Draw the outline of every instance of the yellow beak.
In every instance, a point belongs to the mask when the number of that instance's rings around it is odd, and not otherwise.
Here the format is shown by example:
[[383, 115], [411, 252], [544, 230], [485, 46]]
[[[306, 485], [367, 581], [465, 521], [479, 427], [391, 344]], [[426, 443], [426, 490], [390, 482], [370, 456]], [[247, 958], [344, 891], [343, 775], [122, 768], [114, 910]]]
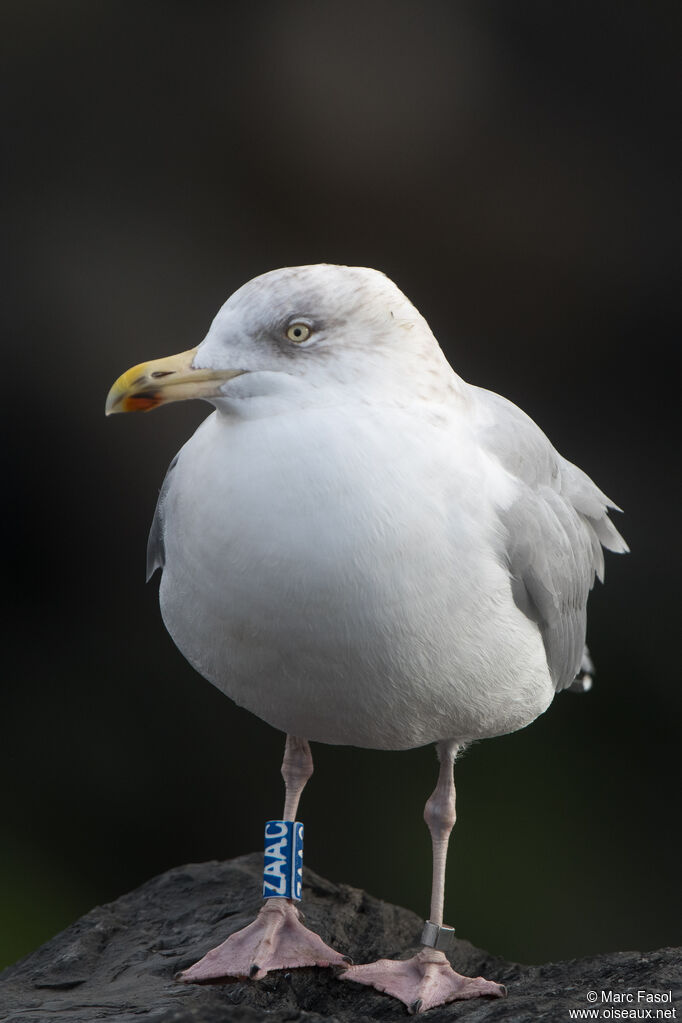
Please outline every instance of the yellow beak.
[[165, 403], [193, 398], [211, 398], [219, 395], [222, 384], [226, 381], [242, 374], [245, 370], [218, 370], [193, 368], [193, 362], [197, 352], [195, 348], [173, 356], [136, 365], [119, 377], [112, 386], [106, 399], [105, 412], [107, 416], [118, 412], [149, 411]]

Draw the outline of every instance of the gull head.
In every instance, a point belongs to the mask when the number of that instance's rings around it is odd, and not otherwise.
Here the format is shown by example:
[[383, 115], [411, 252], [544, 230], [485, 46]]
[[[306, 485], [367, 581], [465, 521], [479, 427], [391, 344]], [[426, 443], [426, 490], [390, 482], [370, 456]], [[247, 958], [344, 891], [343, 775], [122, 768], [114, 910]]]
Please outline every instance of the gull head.
[[247, 398], [275, 396], [293, 401], [330, 401], [330, 391], [363, 401], [396, 401], [403, 404], [416, 398], [437, 398], [454, 377], [425, 320], [397, 286], [378, 270], [323, 264], [273, 270], [252, 280], [237, 290], [219, 310], [204, 340], [197, 347], [171, 357], [138, 364], [119, 377], [107, 396], [106, 413], [153, 409], [168, 402], [199, 397], [231, 411]]

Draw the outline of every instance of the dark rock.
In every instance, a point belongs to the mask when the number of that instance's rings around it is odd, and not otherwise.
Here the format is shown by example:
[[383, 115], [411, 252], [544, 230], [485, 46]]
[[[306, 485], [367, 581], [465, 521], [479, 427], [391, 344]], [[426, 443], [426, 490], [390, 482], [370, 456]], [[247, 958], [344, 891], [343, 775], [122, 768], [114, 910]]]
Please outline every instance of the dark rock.
[[[332, 970], [307, 969], [269, 974], [263, 981], [204, 986], [183, 985], [173, 976], [236, 930], [250, 922], [259, 908], [262, 855], [254, 854], [223, 863], [214, 862], [172, 869], [106, 906], [96, 908], [32, 954], [0, 974], [0, 1019], [5, 1023], [93, 1023], [112, 1019], [119, 1023], [252, 1023], [266, 1019], [278, 1023], [363, 1023], [370, 1020], [403, 1021], [409, 1017], [400, 1002], [365, 987], [336, 980]], [[650, 953], [624, 952], [541, 966], [524, 966], [497, 959], [459, 939], [450, 958], [460, 973], [486, 976], [508, 985], [509, 998], [455, 1003], [429, 1011], [424, 1018], [434, 1022], [464, 1018], [467, 1023], [569, 1021], [569, 1009], [588, 1009], [587, 991], [633, 992], [635, 1001], [624, 1006], [637, 1009], [637, 989], [672, 993], [672, 1002], [659, 1003], [652, 1008], [673, 1009], [682, 992], [682, 955], [673, 948]], [[304, 907], [307, 924], [332, 945], [362, 963], [381, 957], [395, 957], [417, 948], [422, 922], [413, 912], [380, 901], [357, 889], [332, 883], [307, 870], [305, 877]]]

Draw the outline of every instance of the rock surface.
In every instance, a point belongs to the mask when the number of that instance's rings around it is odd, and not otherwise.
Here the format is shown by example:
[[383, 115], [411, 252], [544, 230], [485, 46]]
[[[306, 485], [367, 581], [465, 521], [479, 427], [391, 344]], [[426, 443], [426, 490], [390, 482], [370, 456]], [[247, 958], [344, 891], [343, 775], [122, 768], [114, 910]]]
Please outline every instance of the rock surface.
[[[29, 956], [0, 974], [0, 1019], [5, 1023], [91, 1023], [114, 1020], [118, 1023], [251, 1023], [267, 1019], [273, 1023], [358, 1023], [408, 1020], [405, 1008], [398, 1002], [369, 988], [336, 980], [332, 970], [306, 969], [271, 974], [261, 981], [210, 986], [182, 985], [173, 976], [254, 917], [260, 905], [262, 855], [254, 854], [223, 863], [212, 862], [172, 869], [106, 906], [99, 906]], [[637, 1009], [637, 989], [672, 993], [672, 1003], [660, 1003], [652, 1009], [682, 1009], [682, 954], [674, 948], [650, 953], [624, 952], [541, 966], [524, 966], [497, 959], [459, 939], [450, 958], [463, 974], [483, 975], [508, 985], [507, 999], [459, 1002], [432, 1010], [422, 1018], [435, 1022], [456, 1019], [467, 1023], [568, 1021], [570, 1010], [590, 1008], [587, 991], [633, 992], [635, 1001], [625, 1005]], [[331, 883], [308, 870], [305, 874], [304, 906], [307, 924], [340, 951], [347, 952], [358, 962], [368, 962], [380, 956], [397, 957], [417, 948], [422, 922], [413, 912], [380, 901], [355, 888]]]

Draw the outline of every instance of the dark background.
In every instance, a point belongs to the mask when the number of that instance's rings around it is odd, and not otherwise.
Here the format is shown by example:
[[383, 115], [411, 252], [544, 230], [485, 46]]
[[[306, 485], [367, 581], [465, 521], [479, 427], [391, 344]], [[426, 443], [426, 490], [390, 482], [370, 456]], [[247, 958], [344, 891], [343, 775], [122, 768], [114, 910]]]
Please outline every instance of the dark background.
[[[618, 521], [634, 553], [607, 559], [607, 587], [592, 596], [589, 639], [599, 671], [589, 696], [562, 695], [531, 729], [472, 748], [457, 767], [459, 819], [451, 848], [446, 917], [462, 936], [507, 957], [530, 961], [679, 942], [679, 621], [672, 567], [679, 539], [673, 432], [674, 186], [672, 147], [679, 130], [673, 71], [679, 52], [679, 3], [448, 2], [54, 3], [3, 3], [5, 231], [2, 379], [6, 585], [1, 761], [3, 838], [0, 848], [0, 959], [9, 963], [91, 907], [180, 862], [229, 857], [261, 847], [262, 821], [281, 812], [280, 735], [230, 702], [190, 670], [161, 625], [154, 583], [143, 585], [146, 534], [166, 464], [209, 408], [199, 403], [104, 421], [104, 397], [115, 376], [134, 363], [197, 345], [219, 305], [245, 280], [275, 266], [324, 261], [375, 266], [387, 272], [424, 313], [462, 377], [506, 394], [536, 419], [564, 454], [579, 463], [628, 513]], [[426, 913], [431, 853], [421, 809], [436, 780], [433, 750], [389, 753], [316, 746], [316, 772], [302, 803], [310, 867]]]

